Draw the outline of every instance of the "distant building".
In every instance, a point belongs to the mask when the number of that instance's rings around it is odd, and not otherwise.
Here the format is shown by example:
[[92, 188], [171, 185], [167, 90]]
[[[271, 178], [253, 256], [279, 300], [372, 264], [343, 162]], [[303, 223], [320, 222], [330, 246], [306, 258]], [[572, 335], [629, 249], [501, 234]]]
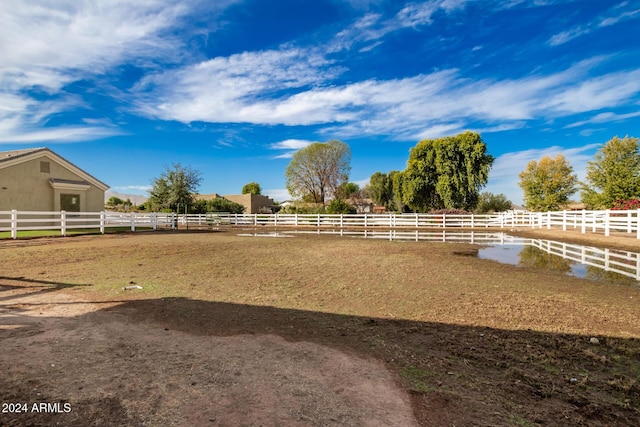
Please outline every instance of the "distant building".
[[225, 195], [224, 198], [231, 201], [242, 205], [246, 208], [245, 213], [253, 214], [258, 213], [274, 213], [275, 201], [267, 196], [250, 194], [242, 194], [240, 195]]
[[70, 212], [98, 212], [104, 210], [105, 192], [109, 186], [47, 148], [35, 148], [19, 150], [0, 152], [0, 211], [16, 210], [21, 211], [59, 211], [64, 210]]
[[194, 197], [198, 200], [210, 200], [218, 198], [222, 198], [239, 204], [245, 207], [244, 213], [252, 214], [257, 213], [273, 213], [275, 210], [275, 204], [274, 200], [266, 196], [250, 194], [232, 195], [226, 195], [222, 196], [216, 193], [210, 194], [196, 194]]

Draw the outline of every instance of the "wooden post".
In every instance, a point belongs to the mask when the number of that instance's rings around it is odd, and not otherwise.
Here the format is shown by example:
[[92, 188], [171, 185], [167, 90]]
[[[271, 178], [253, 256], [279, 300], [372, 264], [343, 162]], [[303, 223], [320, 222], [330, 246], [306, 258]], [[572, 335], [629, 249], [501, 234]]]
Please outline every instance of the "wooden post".
[[[471, 217], [471, 227], [473, 230], [474, 226], [474, 215], [472, 212]], [[472, 244], [473, 242], [473, 237], [472, 239]]]
[[605, 225], [604, 223], [605, 231], [605, 236], [609, 236], [610, 234], [610, 211], [608, 208], [605, 212]]
[[136, 216], [135, 212], [131, 212], [130, 215], [131, 232], [135, 232], [135, 222]]
[[581, 229], [581, 233], [584, 234], [586, 233], [586, 211], [584, 210], [582, 210], [582, 220]]
[[157, 217], [156, 213], [153, 213], [153, 211], [150, 215], [151, 222], [152, 224], [152, 228], [154, 231], [157, 230]]
[[[17, 239], [17, 231], [18, 225], [17, 227], [18, 221], [18, 211], [16, 210], [12, 210], [11, 213], [11, 238], [13, 239]], [[639, 232], [639, 237], [640, 235], [640, 230]]]
[[567, 214], [566, 210], [563, 210], [563, 223], [562, 227], [563, 231], [566, 231], [567, 226]]

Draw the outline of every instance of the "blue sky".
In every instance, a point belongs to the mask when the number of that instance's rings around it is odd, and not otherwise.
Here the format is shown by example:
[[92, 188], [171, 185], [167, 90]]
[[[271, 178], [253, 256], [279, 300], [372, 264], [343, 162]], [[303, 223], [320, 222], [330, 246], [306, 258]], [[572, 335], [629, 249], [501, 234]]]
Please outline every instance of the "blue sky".
[[479, 131], [495, 161], [486, 190], [506, 194], [517, 204], [523, 200], [517, 177], [529, 161], [564, 153], [580, 176], [600, 145], [615, 136], [640, 136], [640, 1], [485, 0], [437, 0], [421, 2], [370, 0], [173, 1], [85, 0], [44, 1], [0, 2], [0, 150], [47, 146], [122, 193], [143, 194], [167, 164], [182, 163], [202, 172], [201, 193], [238, 194], [245, 183], [260, 182], [263, 192], [281, 201], [287, 199], [283, 174], [293, 152], [311, 142], [338, 139], [352, 147], [351, 181], [365, 183], [374, 171], [404, 170], [410, 148], [422, 139], [451, 135], [466, 130]]

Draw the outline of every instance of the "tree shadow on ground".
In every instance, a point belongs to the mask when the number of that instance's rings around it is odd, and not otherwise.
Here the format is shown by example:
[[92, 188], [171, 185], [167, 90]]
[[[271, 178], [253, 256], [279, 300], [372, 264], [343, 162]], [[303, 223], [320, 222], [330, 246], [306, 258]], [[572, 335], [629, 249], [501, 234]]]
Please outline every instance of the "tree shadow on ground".
[[[180, 331], [188, 335], [226, 337], [242, 335], [276, 335], [292, 342], [310, 342], [337, 349], [356, 356], [381, 360], [395, 374], [399, 384], [408, 391], [416, 419], [422, 425], [552, 425], [640, 426], [640, 340], [598, 336], [597, 344], [588, 336], [502, 329], [440, 323], [367, 317], [264, 306], [195, 300], [184, 298], [164, 298], [128, 301], [66, 320], [65, 329], [74, 321], [78, 325], [98, 324], [112, 318], [124, 319], [128, 325], [144, 325], [162, 331]], [[145, 392], [134, 388], [121, 393], [113, 390], [106, 399], [84, 398], [73, 402], [74, 418], [65, 418], [72, 425], [98, 425], [104, 421], [122, 420], [121, 425], [139, 425], [144, 416], [127, 409], [132, 394]], [[47, 364], [38, 371], [28, 370], [0, 379], [0, 397], [4, 401], [34, 400], [34, 390], [44, 390], [41, 400], [65, 398], [45, 390], [53, 390], [56, 375], [73, 376], [76, 372], [50, 372]], [[141, 349], [125, 348], [117, 343], [108, 348], [80, 347], [68, 356], [78, 363], [94, 358], [122, 362], [122, 357], [131, 358]], [[6, 331], [0, 338], [18, 339], [46, 333], [46, 326], [41, 325], [36, 329], [25, 328]], [[24, 425], [25, 420], [35, 425], [52, 419], [45, 414], [30, 414], [28, 418], [18, 415], [5, 419], [9, 425]], [[165, 347], [153, 351], [169, 351], [174, 344], [168, 338]], [[52, 290], [64, 289], [66, 284], [52, 283]], [[57, 318], [44, 319], [44, 325], [54, 324]], [[127, 375], [135, 376], [135, 365]], [[7, 366], [0, 366], [3, 372], [9, 372]], [[33, 281], [41, 286], [47, 281]]]
[[[442, 415], [433, 412], [445, 410], [445, 414], [467, 413], [450, 420], [455, 424], [466, 423], [477, 413], [487, 418], [476, 420], [478, 425], [528, 422], [545, 425], [640, 425], [640, 340], [605, 337], [598, 337], [598, 343], [586, 336], [547, 333], [528, 330], [506, 330], [460, 325], [365, 317], [262, 306], [194, 300], [186, 298], [159, 299], [131, 301], [105, 310], [123, 314], [133, 321], [148, 322], [162, 328], [200, 335], [230, 336], [244, 334], [274, 334], [291, 341], [307, 341], [382, 360], [397, 374], [401, 383], [409, 390], [417, 419], [424, 425], [432, 425], [433, 419], [443, 420]], [[520, 414], [512, 419], [510, 413]]]

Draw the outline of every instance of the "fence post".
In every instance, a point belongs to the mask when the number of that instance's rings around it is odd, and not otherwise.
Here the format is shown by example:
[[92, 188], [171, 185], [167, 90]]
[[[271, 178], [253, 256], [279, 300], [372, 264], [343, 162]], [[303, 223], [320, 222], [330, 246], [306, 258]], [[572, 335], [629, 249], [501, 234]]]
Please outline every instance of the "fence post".
[[177, 218], [174, 218], [175, 213], [171, 212], [171, 229], [174, 230], [176, 229], [177, 222]]
[[[11, 213], [11, 238], [13, 239], [17, 239], [17, 231], [18, 215], [18, 211], [16, 210], [12, 210]], [[639, 232], [639, 237], [640, 235], [640, 230]]]
[[298, 215], [296, 212], [294, 215], [294, 223], [297, 228], [298, 225]]
[[320, 227], [321, 221], [320, 215], [318, 212], [317, 217], [317, 225], [318, 229]]
[[609, 236], [610, 234], [610, 211], [608, 208], [605, 212], [605, 236]]
[[419, 228], [419, 213], [416, 212], [415, 214], [415, 218], [416, 222], [415, 221], [416, 228]]
[[547, 229], [550, 229], [551, 227], [551, 211], [548, 211], [547, 214]]
[[586, 212], [583, 208], [582, 213], [582, 220], [581, 229], [581, 233], [584, 234], [586, 233]]
[[632, 211], [630, 210], [627, 211], [627, 231], [628, 233], [632, 233]]
[[365, 212], [364, 217], [364, 227], [366, 228], [368, 225], [367, 219], [367, 215]]
[[567, 214], [566, 210], [563, 210], [563, 223], [562, 228], [563, 226], [563, 231], [566, 231]]
[[61, 218], [60, 221], [61, 235], [64, 237], [66, 237], [66, 211], [62, 210], [60, 213]]
[[[636, 218], [636, 225], [637, 235], [637, 239], [640, 239], [640, 207], [637, 211]], [[639, 271], [638, 273], [640, 276], [640, 269], [637, 270]], [[640, 258], [639, 259], [640, 261]]]
[[135, 222], [136, 216], [135, 212], [131, 212], [130, 214], [131, 224], [131, 231], [134, 232], [135, 232]]
[[[474, 215], [475, 214], [471, 213], [471, 227], [473, 230], [474, 226]], [[473, 241], [472, 242], [473, 244]]]
[[344, 216], [341, 212], [340, 217], [340, 227], [342, 230], [343, 226], [343, 220]]
[[100, 232], [101, 234], [105, 234], [105, 223], [106, 215], [105, 211], [101, 211], [100, 214]]
[[150, 216], [151, 221], [152, 225], [152, 228], [154, 231], [157, 230], [157, 217], [156, 213], [152, 212]]
[[274, 217], [274, 226], [277, 227], [278, 218], [278, 214], [275, 214]]

